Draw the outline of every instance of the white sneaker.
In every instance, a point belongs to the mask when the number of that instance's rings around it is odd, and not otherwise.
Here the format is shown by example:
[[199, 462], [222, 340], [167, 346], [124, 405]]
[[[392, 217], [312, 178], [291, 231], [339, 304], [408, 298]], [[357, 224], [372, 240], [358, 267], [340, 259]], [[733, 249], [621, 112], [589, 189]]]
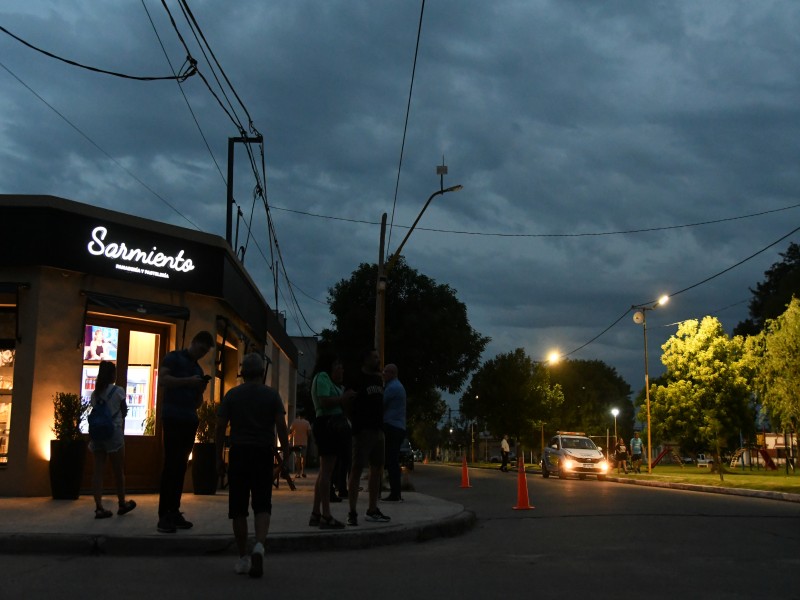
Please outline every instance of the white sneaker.
[[234, 570], [236, 574], [248, 574], [250, 570], [251, 566], [251, 556], [241, 556], [237, 561], [234, 566]]
[[257, 578], [262, 576], [263, 572], [263, 562], [265, 551], [264, 546], [259, 542], [255, 544], [255, 545], [251, 554], [249, 576]]

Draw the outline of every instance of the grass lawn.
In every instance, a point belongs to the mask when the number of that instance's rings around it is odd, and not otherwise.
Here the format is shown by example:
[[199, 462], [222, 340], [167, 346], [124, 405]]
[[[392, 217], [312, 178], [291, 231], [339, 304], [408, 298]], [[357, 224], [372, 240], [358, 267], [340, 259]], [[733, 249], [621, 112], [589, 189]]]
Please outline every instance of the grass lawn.
[[794, 472], [790, 469], [787, 476], [785, 467], [781, 466], [778, 471], [754, 470], [728, 467], [724, 473], [724, 481], [720, 481], [719, 473], [713, 473], [707, 468], [701, 468], [691, 465], [683, 467], [670, 465], [666, 466], [659, 465], [652, 469], [652, 474], [647, 474], [645, 465], [642, 465], [642, 474], [627, 475], [638, 479], [663, 481], [720, 487], [752, 489], [800, 494], [800, 473]]

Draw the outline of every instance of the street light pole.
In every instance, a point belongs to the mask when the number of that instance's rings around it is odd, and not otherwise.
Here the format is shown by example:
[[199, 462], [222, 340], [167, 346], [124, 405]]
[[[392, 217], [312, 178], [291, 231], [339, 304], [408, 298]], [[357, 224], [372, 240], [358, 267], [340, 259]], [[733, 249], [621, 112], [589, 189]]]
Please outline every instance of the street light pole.
[[437, 172], [440, 176], [440, 189], [431, 194], [395, 252], [389, 257], [388, 261], [384, 263], [384, 252], [387, 214], [383, 213], [381, 223], [380, 242], [376, 296], [375, 335], [375, 347], [379, 354], [381, 368], [384, 366], [385, 356], [385, 301], [388, 275], [401, 256], [401, 251], [424, 213], [434, 198], [445, 193], [458, 191], [464, 188], [460, 185], [443, 188], [443, 178], [447, 171], [447, 166], [437, 166]]
[[669, 296], [663, 295], [657, 302], [649, 306], [644, 305], [632, 306], [631, 309], [637, 309], [633, 316], [634, 323], [643, 324], [644, 346], [645, 388], [646, 394], [647, 439], [647, 462], [648, 474], [652, 473], [651, 419], [649, 386], [648, 357], [646, 314], [647, 310], [653, 310], [659, 306], [664, 304], [669, 300]]
[[615, 434], [614, 438], [615, 440], [615, 444], [618, 443], [617, 424], [617, 417], [620, 411], [616, 408], [614, 408], [610, 411], [614, 418], [614, 430]]

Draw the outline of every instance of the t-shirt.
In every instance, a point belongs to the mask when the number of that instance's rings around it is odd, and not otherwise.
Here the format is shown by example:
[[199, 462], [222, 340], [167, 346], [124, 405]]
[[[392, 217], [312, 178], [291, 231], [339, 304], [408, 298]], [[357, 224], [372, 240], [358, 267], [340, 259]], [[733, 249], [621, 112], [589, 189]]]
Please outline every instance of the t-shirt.
[[388, 425], [404, 430], [406, 429], [406, 403], [407, 399], [404, 387], [396, 377], [386, 384], [383, 395], [384, 412], [383, 417], [383, 422]]
[[292, 423], [290, 434], [292, 438], [292, 446], [308, 446], [308, 441], [309, 433], [311, 429], [310, 423], [301, 417], [295, 419]]
[[312, 382], [311, 394], [315, 409], [316, 416], [324, 416], [339, 415], [343, 413], [340, 405], [336, 405], [326, 408], [322, 407], [320, 398], [325, 397], [340, 397], [343, 393], [341, 388], [334, 383], [326, 372], [322, 371], [315, 376]]
[[641, 455], [643, 448], [643, 443], [641, 439], [633, 437], [630, 441], [631, 454], [635, 455]]
[[[198, 387], [164, 387], [163, 418], [197, 423], [199, 422], [196, 410], [202, 400], [202, 393]], [[204, 373], [202, 369], [186, 349], [168, 353], [162, 361], [162, 368], [168, 369], [170, 375], [182, 378], [197, 375], [202, 377]]]
[[275, 434], [275, 416], [286, 414], [283, 402], [278, 392], [272, 388], [259, 383], [244, 383], [233, 388], [226, 393], [218, 409], [218, 418], [230, 422], [230, 445], [273, 446]]
[[616, 445], [616, 457], [621, 460], [626, 458], [627, 456], [627, 449], [623, 442]]
[[377, 373], [366, 373], [359, 371], [352, 387], [356, 393], [353, 404], [352, 419], [353, 435], [365, 429], [374, 429], [381, 430], [383, 423], [383, 399], [384, 389], [382, 377]]
[[125, 392], [123, 388], [114, 384], [110, 384], [104, 391], [95, 390], [92, 394], [90, 400], [90, 405], [93, 409], [97, 403], [98, 397], [106, 402], [114, 425], [114, 431], [111, 437], [107, 440], [95, 442], [94, 440], [90, 440], [89, 445], [91, 451], [98, 449], [108, 452], [115, 452], [121, 449], [124, 445], [124, 419], [127, 412], [127, 408]]

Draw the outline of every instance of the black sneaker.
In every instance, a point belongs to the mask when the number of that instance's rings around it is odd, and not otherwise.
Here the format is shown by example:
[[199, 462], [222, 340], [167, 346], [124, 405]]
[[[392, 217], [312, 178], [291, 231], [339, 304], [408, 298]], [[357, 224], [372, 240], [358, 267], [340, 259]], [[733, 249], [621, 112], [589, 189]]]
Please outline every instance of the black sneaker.
[[355, 512], [350, 512], [348, 513], [347, 524], [349, 526], [358, 526], [358, 514]]
[[189, 529], [193, 527], [193, 523], [185, 519], [182, 512], [177, 512], [172, 515], [172, 519], [175, 528], [180, 529]]
[[402, 498], [403, 497], [390, 495], [382, 499], [383, 502], [403, 502]]
[[172, 518], [168, 514], [160, 517], [158, 522], [157, 527], [158, 532], [165, 533], [176, 533], [176, 526]]
[[368, 521], [385, 523], [390, 521], [390, 517], [383, 514], [378, 508], [371, 511], [367, 510], [365, 519]]

